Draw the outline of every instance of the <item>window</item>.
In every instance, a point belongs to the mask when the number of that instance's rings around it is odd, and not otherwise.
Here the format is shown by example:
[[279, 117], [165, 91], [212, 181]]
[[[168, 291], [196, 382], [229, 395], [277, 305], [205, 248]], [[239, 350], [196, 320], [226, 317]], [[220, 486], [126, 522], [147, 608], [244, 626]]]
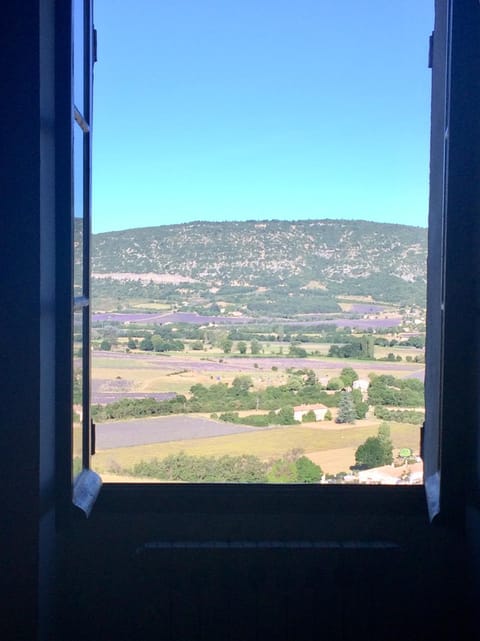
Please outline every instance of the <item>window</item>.
[[[423, 225], [427, 214], [429, 74], [426, 63], [431, 14], [419, 7], [424, 26], [412, 29], [409, 7], [395, 5], [395, 29], [385, 30], [353, 1], [347, 9], [303, 0], [299, 3], [248, 3], [240, 9], [235, 2], [211, 3], [212, 14], [181, 5], [149, 4], [132, 16], [127, 3], [119, 4], [113, 17], [98, 4], [103, 56], [98, 69], [96, 139], [95, 219], [99, 228], [109, 232], [95, 237], [93, 272], [93, 375], [99, 451], [92, 464], [109, 480], [127, 480], [136, 463], [138, 477], [158, 479], [142, 461], [184, 453], [199, 457], [246, 454], [279, 461], [269, 466], [269, 479], [294, 480], [295, 450], [305, 449], [329, 475], [339, 481], [354, 463], [358, 436], [375, 437], [382, 420], [377, 416], [352, 424], [351, 406], [341, 418], [337, 413], [342, 391], [358, 383], [338, 375], [352, 365], [362, 387], [344, 393], [355, 397], [357, 418], [364, 415], [369, 373], [391, 373], [398, 377], [423, 374], [423, 346], [407, 345], [406, 332], [424, 331], [424, 303], [403, 314], [406, 336], [322, 331], [322, 323], [335, 323], [345, 307], [349, 324], [397, 324], [399, 304], [382, 309], [381, 300], [359, 301], [355, 295], [368, 293], [363, 277], [373, 261], [381, 261], [399, 249], [394, 237], [401, 229], [366, 231], [367, 223], [348, 226], [345, 236], [368, 237], [378, 254], [366, 261], [367, 248], [350, 247], [353, 258], [331, 268], [354, 273], [350, 291], [330, 280], [327, 292], [319, 268], [345, 244], [340, 225], [324, 219], [343, 205], [346, 219], [362, 207], [367, 218], [368, 192], [379, 191], [384, 208], [396, 209], [396, 223], [410, 206], [418, 216], [408, 222]], [[425, 282], [414, 270], [426, 255], [426, 229], [410, 229], [412, 274], [405, 259], [403, 276], [417, 282], [391, 277], [391, 283], [408, 288], [412, 303], [424, 294]], [[423, 418], [421, 381], [409, 379], [416, 397], [413, 426], [395, 425], [395, 448], [419, 455], [419, 426]], [[355, 44], [356, 66], [336, 33], [347, 21]], [[197, 224], [211, 209], [233, 219], [224, 236], [221, 223], [211, 219]], [[421, 462], [392, 469], [391, 481], [411, 470], [419, 482]], [[115, 110], [125, 77], [131, 77], [130, 92], [122, 98], [122, 111]], [[120, 43], [141, 33], [141, 41], [124, 55]], [[198, 462], [184, 457], [171, 463], [192, 469]], [[399, 202], [407, 191], [421, 192], [421, 198]], [[178, 415], [152, 419], [141, 416], [159, 411]], [[378, 63], [377, 50], [383, 50], [393, 66]], [[350, 428], [333, 430], [335, 418], [345, 419]], [[326, 358], [331, 343], [337, 343], [337, 357]], [[140, 227], [144, 230], [113, 232], [118, 227]], [[329, 446], [341, 460], [324, 457]], [[374, 347], [377, 359], [391, 359], [388, 363], [370, 361]], [[123, 118], [132, 124], [118, 136]], [[381, 408], [384, 416], [407, 417]], [[408, 168], [413, 186], [400, 174]], [[250, 478], [262, 478], [261, 464]], [[176, 399], [161, 401], [162, 394], [177, 395]], [[394, 55], [388, 48], [395, 33]]]
[[[452, 3], [438, 1], [436, 5], [435, 41], [432, 51], [433, 77], [431, 170], [430, 223], [429, 245], [430, 253], [429, 318], [427, 398], [427, 417], [424, 440], [427, 475], [427, 491], [430, 496], [430, 510], [433, 517], [439, 510], [452, 515], [457, 512], [458, 496], [464, 496], [466, 473], [458, 464], [458, 456], [466, 454], [466, 448], [472, 447], [474, 409], [471, 385], [463, 385], [458, 382], [459, 358], [468, 362], [471, 357], [469, 349], [459, 337], [466, 335], [475, 336], [470, 298], [473, 292], [468, 283], [469, 275], [476, 270], [471, 240], [475, 230], [473, 226], [476, 198], [475, 176], [478, 160], [472, 132], [476, 132], [475, 109], [470, 105], [478, 99], [475, 84], [467, 96], [468, 102], [462, 102], [460, 96], [465, 95], [465, 85], [471, 86], [470, 72], [473, 67], [465, 62], [476, 51], [473, 38], [465, 40], [465, 34], [471, 34], [473, 27], [469, 27], [470, 11]], [[455, 429], [459, 418], [465, 422], [467, 432]], [[463, 167], [463, 172], [454, 172], [451, 167]]]

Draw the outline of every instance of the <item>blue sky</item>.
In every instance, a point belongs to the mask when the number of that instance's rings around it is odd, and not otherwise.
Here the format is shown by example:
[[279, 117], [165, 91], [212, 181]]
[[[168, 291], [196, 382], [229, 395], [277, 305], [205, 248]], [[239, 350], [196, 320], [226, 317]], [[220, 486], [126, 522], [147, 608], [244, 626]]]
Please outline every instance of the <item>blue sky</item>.
[[427, 67], [428, 39], [433, 27], [433, 0], [230, 0], [95, 0], [95, 25], [98, 31], [98, 62], [95, 69], [93, 208], [94, 232], [203, 220], [352, 218], [426, 226], [427, 221], [430, 77]]

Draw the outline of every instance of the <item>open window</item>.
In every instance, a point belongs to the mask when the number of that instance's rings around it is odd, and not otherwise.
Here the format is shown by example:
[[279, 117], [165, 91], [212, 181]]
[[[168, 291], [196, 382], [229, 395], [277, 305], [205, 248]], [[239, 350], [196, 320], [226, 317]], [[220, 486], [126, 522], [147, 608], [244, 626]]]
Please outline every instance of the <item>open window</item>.
[[[472, 239], [478, 236], [475, 217], [478, 199], [476, 175], [479, 167], [477, 109], [479, 98], [478, 82], [472, 72], [479, 55], [475, 34], [478, 5], [465, 7], [448, 0], [437, 0], [435, 30], [431, 51], [431, 60], [433, 69], [429, 254], [427, 365], [427, 412], [424, 439], [424, 456], [430, 513], [432, 517], [440, 513], [457, 517], [467, 486], [466, 479], [474, 470], [460, 467], [457, 463], [474, 444], [475, 375], [466, 384], [457, 376], [464, 362], [471, 362], [473, 350], [476, 344], [475, 309], [470, 302], [477, 296], [474, 278], [477, 270]], [[88, 281], [88, 240], [90, 233], [90, 190], [89, 185], [91, 112], [84, 104], [75, 110], [74, 129], [84, 142], [80, 163], [83, 173], [81, 193], [83, 201], [78, 229], [82, 229], [83, 239], [77, 246], [83, 259], [83, 268], [77, 270], [74, 286], [79, 289], [75, 300], [76, 311], [82, 321], [81, 335], [83, 342], [81, 348], [82, 380], [83, 401], [87, 403], [89, 386], [88, 377], [90, 355], [88, 345], [90, 295]], [[87, 410], [83, 412], [81, 457], [82, 467], [88, 468], [91, 445], [90, 417]], [[86, 68], [91, 71], [92, 37], [90, 32], [84, 54], [90, 61]], [[467, 345], [463, 336], [472, 336], [472, 345]]]
[[[426, 230], [428, 179], [428, 106], [429, 74], [426, 63], [431, 14], [422, 9], [423, 27], [412, 31], [409, 9], [394, 11], [394, 48], [386, 46], [386, 31], [352, 2], [347, 13], [359, 61], [353, 66], [338, 35], [344, 27], [345, 9], [303, 2], [272, 5], [213, 3], [211, 14], [181, 5], [148, 5], [148, 14], [131, 16], [127, 3], [120, 3], [113, 17], [98, 5], [99, 26], [103, 23], [96, 143], [95, 218], [99, 232], [93, 257], [93, 403], [98, 425], [95, 467], [108, 481], [151, 480], [194, 481], [192, 477], [154, 468], [150, 461], [186, 454], [168, 464], [192, 469], [209, 456], [249, 454], [261, 460], [250, 478], [262, 479], [264, 459], [279, 461], [269, 466], [268, 480], [295, 482], [294, 457], [301, 448], [329, 475], [328, 482], [359, 481], [349, 467], [355, 465], [355, 451], [391, 415], [396, 417], [395, 452], [404, 451], [389, 481], [420, 481], [419, 436], [423, 415], [423, 354]], [[350, 208], [342, 201], [346, 218], [361, 209], [368, 218], [368, 194], [378, 192], [382, 209], [396, 210], [395, 222], [405, 222], [405, 212], [413, 210], [409, 226], [375, 226], [372, 222], [326, 220], [346, 192]], [[400, 386], [391, 394], [417, 397], [409, 404], [402, 398], [396, 412], [381, 406], [382, 419], [373, 415], [377, 402], [371, 402], [368, 420], [364, 415], [370, 373], [393, 375]], [[397, 261], [383, 284], [384, 292], [405, 291], [394, 300], [381, 296], [377, 266], [392, 257]], [[120, 116], [132, 124], [120, 137], [117, 108], [124, 76], [133, 79]], [[131, 33], [142, 33], [142, 46], [125, 52], [115, 49]], [[197, 223], [212, 208], [234, 217], [229, 228], [214, 219]], [[355, 399], [355, 417], [349, 404], [340, 418], [338, 406], [343, 395]], [[196, 478], [232, 482], [232, 477], [207, 473]], [[324, 460], [326, 450], [343, 450], [338, 461]], [[330, 265], [335, 277], [325, 287], [325, 267]], [[380, 49], [393, 66], [377, 63]], [[397, 130], [405, 131], [405, 140], [392, 140]], [[337, 57], [345, 75], [335, 73]], [[309, 211], [312, 220], [294, 220]], [[413, 410], [411, 423], [402, 409]], [[401, 234], [409, 245], [403, 253]], [[354, 274], [346, 285], [343, 273]], [[147, 227], [144, 210], [152, 214]]]

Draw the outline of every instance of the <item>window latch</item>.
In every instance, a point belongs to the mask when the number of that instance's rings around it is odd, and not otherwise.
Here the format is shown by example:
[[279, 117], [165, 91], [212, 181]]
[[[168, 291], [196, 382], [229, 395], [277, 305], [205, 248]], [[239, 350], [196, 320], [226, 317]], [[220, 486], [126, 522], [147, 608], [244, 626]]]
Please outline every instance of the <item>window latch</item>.
[[95, 29], [93, 29], [93, 41], [92, 45], [93, 51], [93, 63], [96, 63], [98, 58], [97, 57], [97, 30]]
[[421, 427], [420, 430], [420, 457], [423, 461], [424, 459], [424, 444], [425, 426], [425, 422], [423, 422]]
[[95, 454], [96, 442], [96, 425], [92, 419], [90, 421], [90, 454], [93, 455]]

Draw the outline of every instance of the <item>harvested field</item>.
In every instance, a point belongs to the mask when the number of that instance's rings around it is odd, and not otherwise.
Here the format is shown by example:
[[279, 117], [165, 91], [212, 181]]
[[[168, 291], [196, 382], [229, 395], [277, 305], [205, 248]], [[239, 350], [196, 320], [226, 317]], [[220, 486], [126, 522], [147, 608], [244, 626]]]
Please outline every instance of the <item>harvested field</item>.
[[324, 451], [308, 452], [308, 458], [321, 467], [324, 473], [331, 474], [336, 474], [340, 472], [350, 472], [350, 466], [355, 465], [355, 454], [356, 448], [352, 447], [345, 448], [341, 448]]

